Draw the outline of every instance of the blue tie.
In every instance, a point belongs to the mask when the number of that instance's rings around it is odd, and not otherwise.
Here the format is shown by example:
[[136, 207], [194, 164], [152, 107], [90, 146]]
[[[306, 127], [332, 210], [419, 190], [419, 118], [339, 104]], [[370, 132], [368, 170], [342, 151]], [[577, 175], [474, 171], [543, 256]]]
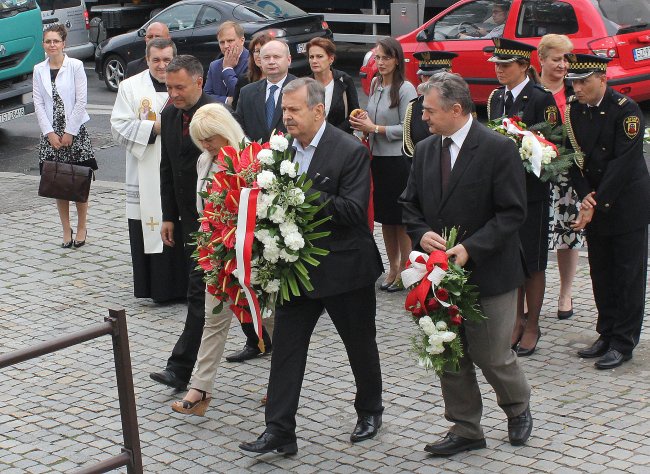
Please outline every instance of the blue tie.
[[279, 87], [276, 85], [271, 85], [268, 98], [266, 101], [266, 116], [267, 128], [269, 129], [271, 128], [276, 106], [274, 96], [275, 92]]

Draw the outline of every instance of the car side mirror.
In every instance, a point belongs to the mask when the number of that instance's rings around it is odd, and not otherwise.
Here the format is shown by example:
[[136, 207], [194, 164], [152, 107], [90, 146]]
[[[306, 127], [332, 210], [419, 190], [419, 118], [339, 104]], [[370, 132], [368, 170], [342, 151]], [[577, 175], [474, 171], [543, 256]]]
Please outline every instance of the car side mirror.
[[419, 32], [416, 36], [416, 41], [421, 42], [427, 42], [431, 41], [432, 38], [433, 28], [432, 26], [429, 27], [424, 29]]
[[137, 36], [142, 38], [145, 37], [146, 33], [146, 30], [144, 28], [137, 30]]

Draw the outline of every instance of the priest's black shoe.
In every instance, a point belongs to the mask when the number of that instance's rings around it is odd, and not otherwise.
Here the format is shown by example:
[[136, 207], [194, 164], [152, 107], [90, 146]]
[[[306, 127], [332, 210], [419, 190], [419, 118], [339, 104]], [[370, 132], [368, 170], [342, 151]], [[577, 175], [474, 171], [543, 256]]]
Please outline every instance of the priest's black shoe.
[[239, 448], [245, 451], [257, 453], [266, 453], [276, 451], [279, 453], [290, 455], [297, 453], [297, 443], [295, 439], [291, 439], [278, 436], [268, 432], [264, 432], [258, 439], [252, 442], [245, 442], [240, 444]]
[[241, 362], [252, 359], [256, 358], [261, 352], [258, 347], [253, 347], [245, 344], [244, 349], [239, 352], [230, 355], [226, 357], [226, 361], [231, 362]]
[[150, 378], [155, 381], [162, 384], [166, 385], [180, 391], [185, 390], [187, 386], [187, 382], [180, 379], [175, 373], [168, 369], [164, 369], [163, 371], [159, 372], [150, 373]]
[[486, 442], [484, 438], [478, 439], [470, 439], [459, 436], [449, 432], [443, 439], [435, 443], [426, 445], [424, 449], [427, 452], [436, 456], [448, 456], [462, 452], [472, 450], [481, 449], [486, 447]]
[[508, 418], [508, 434], [511, 445], [516, 446], [521, 446], [525, 444], [531, 434], [533, 426], [533, 420], [531, 415], [529, 406], [527, 406], [523, 413], [514, 417]]
[[594, 363], [595, 367], [602, 370], [611, 369], [618, 367], [624, 363], [632, 358], [632, 354], [624, 354], [615, 349], [611, 348], [598, 360]]
[[382, 414], [376, 415], [362, 415], [358, 417], [357, 423], [349, 439], [353, 442], [357, 442], [373, 438], [377, 433], [382, 424]]
[[584, 358], [594, 358], [603, 356], [609, 349], [609, 343], [599, 338], [590, 346], [586, 348], [582, 349], [577, 352], [578, 356]]

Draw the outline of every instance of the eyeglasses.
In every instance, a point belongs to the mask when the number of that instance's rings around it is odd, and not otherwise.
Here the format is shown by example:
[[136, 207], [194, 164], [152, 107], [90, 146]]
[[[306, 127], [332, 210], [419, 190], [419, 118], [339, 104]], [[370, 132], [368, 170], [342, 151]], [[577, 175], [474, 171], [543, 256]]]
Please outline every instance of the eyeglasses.
[[253, 54], [255, 55], [259, 55], [261, 53], [261, 49], [255, 49], [254, 51], [253, 49]]
[[47, 45], [57, 45], [63, 42], [62, 40], [52, 39], [54, 40], [44, 40], [43, 43]]
[[375, 55], [374, 58], [375, 62], [386, 62], [395, 58], [392, 57], [390, 56], [383, 56]]

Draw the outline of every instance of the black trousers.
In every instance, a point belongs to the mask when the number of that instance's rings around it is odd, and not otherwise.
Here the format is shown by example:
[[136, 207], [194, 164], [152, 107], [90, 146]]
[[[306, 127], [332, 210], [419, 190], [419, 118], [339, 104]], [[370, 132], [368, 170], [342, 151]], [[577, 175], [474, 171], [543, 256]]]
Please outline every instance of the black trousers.
[[630, 354], [639, 341], [644, 315], [645, 296], [647, 280], [648, 230], [645, 225], [643, 228], [623, 234], [606, 236], [587, 233], [589, 264], [595, 302], [598, 312], [597, 331], [602, 339], [609, 342], [611, 347], [624, 354]]
[[375, 324], [376, 306], [375, 284], [349, 292], [320, 299], [311, 299], [305, 296], [293, 298], [288, 302], [276, 308], [275, 325], [273, 335], [274, 348], [271, 360], [271, 368], [265, 413], [266, 431], [287, 438], [295, 438], [296, 421], [295, 421], [306, 364], [309, 344], [311, 335], [323, 310], [327, 310], [345, 346], [356, 384], [355, 410], [361, 415], [382, 413], [382, 383]]
[[173, 372], [182, 380], [189, 382], [196, 361], [205, 322], [205, 284], [203, 280], [204, 271], [197, 269], [197, 263], [191, 256], [195, 246], [186, 245], [184, 249], [187, 263], [187, 269], [189, 276], [187, 295], [188, 309], [184, 328], [182, 333], [174, 347], [171, 355], [167, 362], [167, 369]]
[[[241, 328], [247, 339], [245, 345], [251, 347], [256, 348], [258, 347], [259, 339], [255, 330], [253, 323], [241, 323]], [[272, 350], [272, 346], [271, 339], [265, 327], [263, 325], [263, 335], [262, 333], [265, 348], [267, 352]]]

